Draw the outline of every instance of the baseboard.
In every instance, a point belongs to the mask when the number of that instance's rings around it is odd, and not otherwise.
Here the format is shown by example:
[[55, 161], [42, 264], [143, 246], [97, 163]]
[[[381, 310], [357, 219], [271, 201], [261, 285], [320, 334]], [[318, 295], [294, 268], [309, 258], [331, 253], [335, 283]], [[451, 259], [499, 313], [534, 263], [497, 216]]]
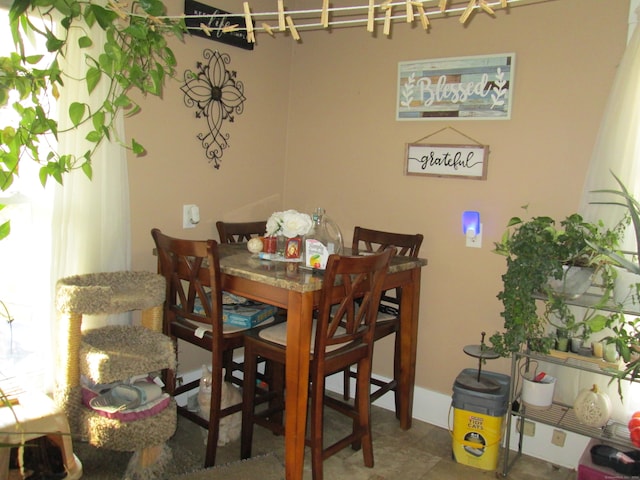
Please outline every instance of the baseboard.
[[[522, 452], [527, 455], [537, 458], [562, 467], [576, 469], [580, 458], [590, 439], [567, 431], [563, 448], [551, 443], [553, 433], [557, 428], [542, 424], [536, 423], [534, 436], [524, 436]], [[453, 427], [452, 397], [444, 394], [420, 387], [416, 387], [414, 392], [413, 413], [413, 418], [451, 431]], [[331, 392], [342, 393], [343, 389], [342, 374], [337, 374], [327, 378], [326, 386]], [[382, 408], [392, 411], [396, 410], [392, 393], [387, 393], [378, 399], [374, 404]], [[510, 448], [515, 456], [518, 446], [518, 433], [515, 426], [516, 422], [512, 422], [510, 442]], [[201, 372], [198, 370], [182, 374], [184, 383], [200, 378]], [[187, 403], [186, 393], [176, 398], [179, 404], [183, 405]], [[502, 439], [503, 445], [506, 437], [503, 431]], [[356, 390], [353, 382], [351, 391]], [[501, 464], [498, 470], [502, 470]]]

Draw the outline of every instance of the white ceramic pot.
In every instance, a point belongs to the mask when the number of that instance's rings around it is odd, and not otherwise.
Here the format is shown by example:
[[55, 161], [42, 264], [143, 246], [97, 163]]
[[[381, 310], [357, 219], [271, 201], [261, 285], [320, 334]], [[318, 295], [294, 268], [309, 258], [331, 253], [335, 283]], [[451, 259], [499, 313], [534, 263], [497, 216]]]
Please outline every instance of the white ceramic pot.
[[584, 294], [591, 285], [594, 272], [593, 268], [586, 267], [566, 266], [563, 266], [563, 276], [561, 279], [549, 278], [547, 284], [555, 293], [563, 297], [571, 299], [577, 298]]

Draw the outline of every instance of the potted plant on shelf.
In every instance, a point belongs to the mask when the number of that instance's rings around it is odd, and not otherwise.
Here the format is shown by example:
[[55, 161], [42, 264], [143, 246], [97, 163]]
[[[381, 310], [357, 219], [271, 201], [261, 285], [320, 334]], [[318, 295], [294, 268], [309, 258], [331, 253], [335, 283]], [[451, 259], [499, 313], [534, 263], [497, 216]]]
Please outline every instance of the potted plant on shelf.
[[611, 189], [596, 190], [592, 193], [613, 195], [615, 200], [603, 201], [595, 201], [590, 203], [623, 207], [625, 216], [630, 219], [630, 225], [635, 236], [635, 251], [629, 252], [622, 252], [602, 246], [598, 247], [600, 252], [606, 255], [619, 265], [626, 272], [636, 275], [636, 279], [632, 280], [628, 288], [635, 301], [633, 308], [638, 314], [624, 314], [625, 305], [619, 305], [618, 315], [619, 319], [618, 323], [612, 327], [613, 334], [606, 339], [609, 344], [614, 343], [625, 364], [625, 368], [619, 372], [619, 378], [625, 378], [636, 379], [640, 374], [640, 318], [640, 306], [638, 302], [640, 295], [640, 244], [640, 203], [633, 195], [621, 180], [612, 171], [612, 174], [619, 186], [619, 190]]
[[[608, 230], [603, 227], [586, 221], [575, 212], [558, 223], [552, 217], [540, 216], [525, 220], [515, 216], [510, 220], [500, 241], [495, 243], [494, 252], [506, 256], [508, 270], [502, 275], [503, 289], [498, 295], [503, 304], [504, 331], [495, 333], [490, 339], [496, 353], [506, 356], [525, 347], [534, 351], [547, 352], [554, 346], [555, 338], [549, 330], [552, 315], [558, 320], [557, 328], [571, 329], [592, 332], [609, 323], [609, 319], [597, 312], [597, 305], [606, 303], [611, 294], [614, 273], [611, 267], [615, 262], [602, 250], [617, 251], [620, 235], [620, 230]], [[567, 302], [577, 294], [567, 290], [571, 271], [588, 268], [588, 288], [593, 278], [601, 279], [601, 296], [591, 313], [578, 323], [573, 316], [567, 316]], [[544, 315], [539, 313], [536, 303], [537, 298], [547, 299]]]

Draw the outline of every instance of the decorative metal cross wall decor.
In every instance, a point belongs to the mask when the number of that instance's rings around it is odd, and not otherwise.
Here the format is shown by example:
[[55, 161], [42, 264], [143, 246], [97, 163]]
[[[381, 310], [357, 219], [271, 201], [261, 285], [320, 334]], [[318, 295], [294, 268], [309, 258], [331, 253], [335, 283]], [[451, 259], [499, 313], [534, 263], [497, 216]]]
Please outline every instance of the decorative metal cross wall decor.
[[229, 54], [221, 54], [206, 48], [203, 52], [203, 56], [209, 63], [197, 62], [197, 71], [186, 70], [184, 74], [184, 83], [181, 88], [185, 95], [184, 102], [187, 107], [195, 107], [197, 110], [195, 114], [197, 118], [206, 118], [209, 132], [198, 133], [197, 137], [206, 151], [206, 156], [216, 169], [220, 168], [221, 159], [224, 149], [228, 147], [229, 134], [221, 133], [222, 121], [227, 120], [234, 123], [234, 112], [239, 115], [243, 112], [245, 99], [243, 83], [235, 79], [238, 72], [226, 70], [226, 66], [231, 60]]

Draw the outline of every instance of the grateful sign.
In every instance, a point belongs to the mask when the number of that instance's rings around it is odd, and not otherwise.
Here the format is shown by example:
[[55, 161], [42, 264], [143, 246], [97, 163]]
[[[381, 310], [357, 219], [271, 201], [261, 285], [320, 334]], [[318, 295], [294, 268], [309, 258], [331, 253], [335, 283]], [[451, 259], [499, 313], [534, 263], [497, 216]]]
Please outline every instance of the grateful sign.
[[406, 175], [419, 175], [466, 178], [485, 180], [487, 175], [488, 146], [475, 145], [408, 144], [406, 150]]

